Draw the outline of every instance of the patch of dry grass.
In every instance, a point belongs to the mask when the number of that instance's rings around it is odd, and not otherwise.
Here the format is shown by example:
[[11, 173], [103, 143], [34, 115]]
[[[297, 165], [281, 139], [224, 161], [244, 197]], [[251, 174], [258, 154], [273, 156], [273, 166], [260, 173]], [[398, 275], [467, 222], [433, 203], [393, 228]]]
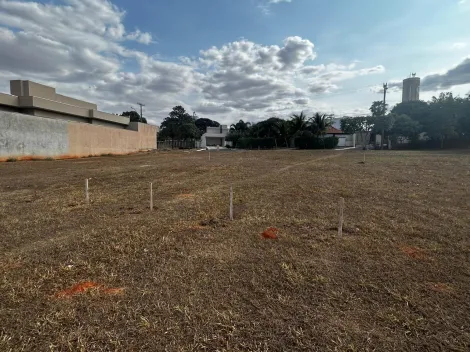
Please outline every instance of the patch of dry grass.
[[[361, 153], [353, 151], [248, 151], [212, 153], [210, 163], [205, 153], [165, 152], [128, 156], [45, 162], [0, 163], [0, 350], [51, 351], [77, 350], [202, 351], [364, 351], [468, 350], [470, 343], [470, 282], [469, 153], [389, 152], [370, 152], [364, 165]], [[344, 237], [336, 238], [337, 204], [340, 196], [346, 199]], [[234, 190], [234, 222], [228, 221], [228, 197], [230, 184]], [[153, 181], [155, 211], [149, 212], [148, 186]], [[84, 202], [84, 178], [90, 178], [90, 205]], [[269, 226], [278, 229], [276, 240], [260, 236]], [[60, 294], [75, 292], [65, 299]]]

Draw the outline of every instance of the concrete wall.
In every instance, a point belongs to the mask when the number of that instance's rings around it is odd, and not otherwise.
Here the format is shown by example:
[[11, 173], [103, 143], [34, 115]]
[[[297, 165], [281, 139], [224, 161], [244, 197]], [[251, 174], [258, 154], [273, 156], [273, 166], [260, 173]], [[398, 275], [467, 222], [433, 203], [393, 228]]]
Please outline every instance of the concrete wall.
[[34, 156], [49, 157], [65, 155], [68, 153], [69, 147], [67, 127], [67, 122], [48, 119], [16, 113], [0, 112], [0, 158]]
[[31, 115], [53, 119], [55, 119], [67, 121], [84, 123], [88, 123], [88, 119], [85, 119], [80, 117], [69, 115], [59, 113], [51, 111], [42, 110], [36, 109], [25, 109], [24, 113]]
[[76, 157], [106, 154], [124, 154], [156, 148], [156, 139], [157, 127], [139, 123], [133, 124], [134, 130], [119, 129], [84, 123], [79, 123], [9, 112], [0, 111], [0, 159], [36, 157]]

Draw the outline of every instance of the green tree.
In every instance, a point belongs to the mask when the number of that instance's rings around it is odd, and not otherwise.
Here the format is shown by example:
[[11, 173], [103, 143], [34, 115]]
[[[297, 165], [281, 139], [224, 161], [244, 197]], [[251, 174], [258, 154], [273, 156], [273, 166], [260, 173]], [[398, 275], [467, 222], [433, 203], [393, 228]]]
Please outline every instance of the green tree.
[[403, 102], [396, 105], [390, 112], [398, 116], [403, 115], [407, 115], [413, 120], [421, 124], [426, 121], [429, 116], [429, 103], [422, 101], [412, 101], [408, 102]]
[[331, 116], [324, 114], [318, 113], [317, 111], [310, 119], [310, 124], [309, 126], [312, 133], [317, 136], [324, 136], [326, 133], [328, 129], [332, 124], [332, 120]]
[[299, 134], [303, 131], [307, 130], [308, 126], [308, 120], [307, 115], [305, 115], [303, 111], [299, 114], [293, 114], [290, 121], [290, 125], [292, 134], [292, 136], [295, 136]]
[[276, 138], [280, 136], [279, 125], [283, 120], [279, 118], [275, 117], [273, 117], [266, 120], [260, 122], [253, 126], [256, 131], [258, 137], [265, 138]]
[[470, 93], [465, 100], [462, 103], [462, 112], [460, 117], [459, 118], [459, 127], [462, 137], [470, 141]]
[[200, 130], [202, 134], [206, 132], [207, 131], [207, 127], [218, 127], [221, 125], [216, 121], [214, 121], [210, 119], [206, 118], [197, 118], [195, 121], [195, 123], [196, 127]]
[[125, 116], [130, 118], [130, 122], [136, 122], [147, 123], [147, 122], [146, 118], [140, 116], [137, 112], [132, 110], [133, 111], [126, 111], [121, 114], [121, 116]]
[[441, 148], [444, 148], [445, 140], [453, 137], [457, 135], [459, 108], [458, 104], [460, 103], [459, 98], [454, 98], [452, 93], [448, 92], [446, 93], [442, 93], [437, 97], [434, 96], [429, 103], [429, 107], [430, 111], [428, 119], [422, 124], [426, 133], [430, 138], [439, 140]]
[[388, 104], [386, 104], [384, 105], [383, 101], [374, 101], [369, 109], [370, 110], [373, 117], [378, 117], [383, 116], [386, 114], [388, 106]]
[[195, 119], [192, 115], [188, 114], [182, 106], [175, 106], [171, 112], [170, 112], [169, 116], [165, 118], [160, 127], [159, 138], [163, 139], [182, 140], [191, 140], [199, 138], [201, 134], [195, 123]]
[[279, 137], [283, 139], [287, 148], [289, 147], [289, 143], [288, 141], [291, 137], [291, 126], [289, 122], [289, 121], [284, 120], [280, 120], [279, 122], [278, 120], [277, 126], [279, 133]]
[[[382, 127], [381, 130], [381, 149], [383, 149], [383, 147], [385, 140], [385, 129], [387, 125], [387, 118], [385, 117], [387, 112], [388, 105], [386, 104], [382, 101], [374, 101], [371, 106], [369, 110], [371, 111], [372, 115], [372, 116], [378, 124], [377, 125]], [[380, 130], [375, 131], [379, 133]]]
[[340, 127], [343, 132], [347, 134], [353, 134], [358, 132], [362, 132], [363, 130], [364, 117], [343, 117], [340, 121]]
[[238, 120], [240, 121], [235, 124], [233, 124], [230, 126], [230, 130], [232, 131], [236, 131], [244, 133], [248, 131], [250, 129], [251, 125], [251, 123], [249, 122], [245, 122], [242, 120]]
[[370, 136], [375, 124], [375, 118], [371, 116], [360, 116], [356, 117], [348, 117], [342, 118], [340, 122], [342, 131], [349, 134], [357, 133], [363, 139], [364, 149], [370, 142]]
[[398, 115], [394, 114], [394, 122], [393, 126], [390, 131], [390, 133], [395, 141], [399, 140], [401, 138], [406, 138], [410, 140], [416, 140], [419, 133], [420, 133], [421, 127], [418, 122], [413, 119], [407, 115]]

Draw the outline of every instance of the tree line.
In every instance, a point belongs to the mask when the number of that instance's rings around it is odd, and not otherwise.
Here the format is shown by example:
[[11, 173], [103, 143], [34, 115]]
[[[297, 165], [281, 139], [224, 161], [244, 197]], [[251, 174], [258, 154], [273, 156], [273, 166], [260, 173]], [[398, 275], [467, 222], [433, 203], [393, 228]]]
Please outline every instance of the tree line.
[[[328, 140], [323, 137], [332, 123], [332, 115], [317, 113], [310, 117], [302, 112], [299, 114], [293, 114], [289, 120], [285, 120], [277, 117], [272, 117], [257, 123], [252, 123], [241, 120], [230, 126], [230, 131], [225, 141], [231, 141], [233, 146], [242, 147], [260, 147], [264, 148], [283, 147], [288, 147], [292, 146], [294, 139], [301, 137], [305, 139], [319, 138], [323, 138], [323, 145], [328, 144]], [[203, 118], [198, 118], [195, 114], [191, 115], [181, 106], [175, 106], [162, 123], [160, 127], [159, 136], [159, 140], [198, 140], [206, 131], [207, 127], [219, 127], [220, 123], [211, 119]]]
[[272, 117], [254, 124], [241, 120], [235, 124], [231, 125], [229, 134], [225, 140], [232, 142], [234, 146], [245, 148], [250, 147], [262, 147], [266, 148], [279, 147], [290, 147], [301, 141], [317, 141], [318, 145], [328, 146], [333, 141], [323, 138], [333, 121], [331, 115], [316, 113], [309, 117], [303, 112], [299, 114], [293, 114], [289, 120], [282, 119], [277, 117]]
[[[385, 139], [390, 138], [394, 144], [407, 141], [410, 147], [465, 147], [469, 145], [470, 139], [470, 95], [464, 98], [455, 96], [448, 92], [432, 98], [429, 102], [419, 101], [399, 103], [389, 111], [388, 106], [381, 101], [374, 101], [370, 108], [370, 114], [366, 116], [350, 117], [341, 118], [340, 122], [342, 131], [347, 134], [358, 133], [362, 139], [362, 144], [367, 145], [373, 140], [373, 136], [377, 134], [383, 135]], [[302, 111], [300, 114], [294, 114], [287, 120], [276, 117], [272, 117], [256, 123], [252, 123], [242, 120], [230, 126], [230, 131], [225, 140], [232, 142], [233, 146], [244, 148], [249, 147], [305, 147], [309, 146], [318, 147], [336, 147], [335, 138], [324, 138], [333, 121], [333, 115], [318, 113], [308, 116]], [[198, 140], [206, 131], [207, 127], [220, 127], [220, 122], [190, 114], [181, 106], [175, 106], [160, 126], [159, 140]]]
[[370, 108], [371, 113], [369, 116], [347, 117], [341, 119], [341, 129], [346, 133], [362, 133], [366, 145], [370, 143], [372, 135], [379, 134], [391, 139], [394, 144], [406, 142], [408, 146], [417, 148], [428, 147], [468, 147], [470, 140], [470, 95], [464, 98], [454, 96], [450, 91], [434, 97], [429, 101], [416, 101], [399, 103], [388, 112], [388, 106], [380, 101], [375, 101]]

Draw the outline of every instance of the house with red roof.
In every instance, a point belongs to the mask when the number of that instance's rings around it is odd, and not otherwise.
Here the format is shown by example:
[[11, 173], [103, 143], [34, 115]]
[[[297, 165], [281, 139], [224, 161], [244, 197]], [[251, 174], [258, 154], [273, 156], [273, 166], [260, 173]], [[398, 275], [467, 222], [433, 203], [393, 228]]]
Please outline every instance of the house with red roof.
[[324, 136], [329, 137], [335, 137], [339, 138], [338, 147], [356, 147], [356, 134], [347, 134], [342, 131], [334, 126], [330, 126], [327, 131], [326, 135]]

